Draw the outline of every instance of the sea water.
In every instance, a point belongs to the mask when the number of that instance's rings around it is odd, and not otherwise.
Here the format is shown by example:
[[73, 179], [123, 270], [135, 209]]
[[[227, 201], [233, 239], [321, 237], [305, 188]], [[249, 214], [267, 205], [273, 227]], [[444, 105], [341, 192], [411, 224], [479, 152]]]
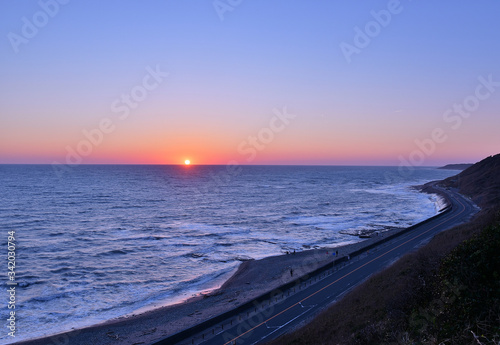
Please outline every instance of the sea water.
[[[207, 289], [215, 288], [231, 275], [242, 261], [311, 248], [340, 245], [360, 241], [354, 234], [361, 230], [384, 230], [390, 227], [406, 227], [436, 214], [442, 206], [436, 196], [420, 193], [410, 187], [453, 175], [458, 172], [431, 168], [297, 166], [158, 166], [94, 165], [72, 167], [67, 171], [56, 173], [51, 165], [0, 165], [0, 222], [1, 226], [0, 241], [4, 255], [5, 282], [7, 282], [7, 247], [8, 231], [15, 231], [16, 245], [16, 337], [12, 340], [5, 331], [0, 333], [2, 342], [13, 342], [93, 324], [141, 310], [174, 303]], [[8, 301], [7, 291], [4, 295], [5, 306]]]

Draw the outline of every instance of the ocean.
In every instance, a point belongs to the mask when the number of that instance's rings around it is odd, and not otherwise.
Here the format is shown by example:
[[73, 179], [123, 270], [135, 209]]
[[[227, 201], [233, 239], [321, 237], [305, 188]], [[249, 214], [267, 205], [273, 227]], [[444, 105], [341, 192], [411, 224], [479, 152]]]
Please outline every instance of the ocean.
[[[406, 227], [436, 214], [443, 205], [437, 196], [418, 192], [410, 187], [454, 175], [457, 171], [422, 168], [400, 170], [396, 167], [298, 166], [194, 166], [86, 165], [74, 167], [59, 176], [50, 165], [0, 165], [0, 221], [1, 227], [0, 240], [4, 253], [5, 279], [7, 283], [7, 247], [8, 231], [15, 231], [16, 245], [16, 303], [17, 329], [15, 341], [46, 335], [97, 323], [138, 311], [179, 302], [197, 293], [218, 287], [230, 276], [242, 261], [312, 248], [345, 244], [361, 241], [355, 234], [361, 230], [385, 230], [391, 227]], [[0, 333], [2, 342], [13, 342], [5, 331]], [[4, 306], [1, 316], [7, 318], [8, 309]], [[8, 293], [4, 292], [4, 305], [8, 303]]]

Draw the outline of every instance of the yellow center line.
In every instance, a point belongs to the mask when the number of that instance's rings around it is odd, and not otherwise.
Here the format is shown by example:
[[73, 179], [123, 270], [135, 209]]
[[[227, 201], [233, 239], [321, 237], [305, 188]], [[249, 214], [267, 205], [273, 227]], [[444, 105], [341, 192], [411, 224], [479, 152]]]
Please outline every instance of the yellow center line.
[[456, 215], [438, 224], [424, 232], [416, 236], [397, 246], [360, 266], [334, 281], [322, 288], [304, 298], [300, 301], [292, 305], [284, 310], [262, 322], [250, 329], [229, 341], [223, 345], [227, 345], [235, 341], [246, 334], [252, 331], [287, 311], [296, 306], [327, 288], [348, 276], [367, 265], [380, 258], [395, 250], [404, 245], [420, 237], [434, 229], [453, 219], [457, 217], [465, 211], [465, 206], [457, 199], [456, 201], [463, 206], [464, 209]]

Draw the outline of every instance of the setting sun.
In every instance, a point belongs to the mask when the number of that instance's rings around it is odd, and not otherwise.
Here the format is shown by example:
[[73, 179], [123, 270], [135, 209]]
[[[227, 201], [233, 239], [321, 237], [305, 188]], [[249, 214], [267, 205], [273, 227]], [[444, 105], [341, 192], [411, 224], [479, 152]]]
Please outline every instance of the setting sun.
[[185, 162], [185, 165], [190, 165], [191, 164], [190, 160], [185, 160], [184, 164]]

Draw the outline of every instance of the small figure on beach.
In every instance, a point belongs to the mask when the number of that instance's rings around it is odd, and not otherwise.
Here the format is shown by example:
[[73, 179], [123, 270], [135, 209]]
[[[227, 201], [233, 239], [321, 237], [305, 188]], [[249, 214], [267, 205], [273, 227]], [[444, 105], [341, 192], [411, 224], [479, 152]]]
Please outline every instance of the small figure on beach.
[[291, 267], [290, 272], [291, 277], [293, 277], [293, 270]]
[[293, 255], [295, 254], [295, 250], [294, 248]]
[[338, 251], [337, 249], [335, 255], [338, 256]]

